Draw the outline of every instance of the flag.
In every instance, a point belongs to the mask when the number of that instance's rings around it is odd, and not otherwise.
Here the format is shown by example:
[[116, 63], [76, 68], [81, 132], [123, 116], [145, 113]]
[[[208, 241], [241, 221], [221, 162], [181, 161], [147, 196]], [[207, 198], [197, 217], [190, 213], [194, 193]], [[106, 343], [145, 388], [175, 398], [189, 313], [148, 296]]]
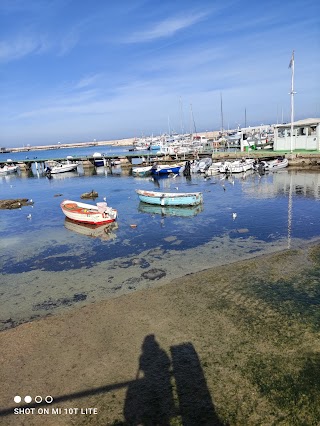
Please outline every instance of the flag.
[[289, 67], [287, 68], [292, 68], [294, 61], [294, 50], [292, 53], [291, 61], [290, 59]]

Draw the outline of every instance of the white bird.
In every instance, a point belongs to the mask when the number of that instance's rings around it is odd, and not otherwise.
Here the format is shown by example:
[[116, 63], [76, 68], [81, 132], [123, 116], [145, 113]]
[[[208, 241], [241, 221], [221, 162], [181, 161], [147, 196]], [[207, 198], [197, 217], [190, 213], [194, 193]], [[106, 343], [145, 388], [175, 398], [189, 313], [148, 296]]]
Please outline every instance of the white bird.
[[176, 187], [174, 188], [177, 190], [180, 188]]
[[28, 201], [31, 203], [33, 203], [33, 200], [31, 199]]
[[233, 212], [235, 213], [232, 213], [232, 217], [234, 221], [235, 220], [237, 216], [237, 213]]
[[32, 215], [30, 214], [28, 214], [27, 217], [27, 219], [31, 219]]
[[103, 199], [106, 203], [107, 198], [106, 200], [106, 197], [103, 197]]

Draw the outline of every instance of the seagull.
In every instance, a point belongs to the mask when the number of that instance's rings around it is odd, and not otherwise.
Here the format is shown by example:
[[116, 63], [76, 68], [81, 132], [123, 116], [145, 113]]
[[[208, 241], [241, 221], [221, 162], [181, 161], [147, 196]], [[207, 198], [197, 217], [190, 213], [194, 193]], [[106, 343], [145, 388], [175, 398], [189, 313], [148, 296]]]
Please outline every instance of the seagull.
[[106, 203], [107, 198], [106, 200], [106, 197], [103, 197], [103, 199]]
[[232, 217], [234, 221], [235, 220], [237, 216], [237, 213], [233, 212], [235, 213], [232, 213]]
[[27, 217], [27, 219], [31, 219], [32, 215], [30, 214], [28, 214]]
[[180, 188], [176, 187], [174, 188], [177, 190]]

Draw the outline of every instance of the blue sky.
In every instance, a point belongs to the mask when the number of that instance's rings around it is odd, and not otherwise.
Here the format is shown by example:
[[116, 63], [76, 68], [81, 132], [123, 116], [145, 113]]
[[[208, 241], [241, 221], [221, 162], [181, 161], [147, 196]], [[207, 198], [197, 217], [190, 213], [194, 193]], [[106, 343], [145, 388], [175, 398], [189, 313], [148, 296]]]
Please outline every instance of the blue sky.
[[283, 111], [284, 122], [290, 120], [290, 99], [291, 71], [288, 67], [293, 48], [295, 52], [295, 119], [320, 116], [320, 4], [318, 0], [248, 1], [164, 0], [160, 2], [143, 0], [118, 1], [104, 0], [0, 0], [0, 146], [16, 146], [117, 139], [168, 132], [169, 125], [171, 130], [189, 132], [192, 127], [191, 108], [197, 131], [216, 130], [221, 127], [220, 94], [223, 100], [224, 128], [234, 128], [239, 124], [244, 127], [246, 109], [247, 125], [274, 123], [281, 120]]

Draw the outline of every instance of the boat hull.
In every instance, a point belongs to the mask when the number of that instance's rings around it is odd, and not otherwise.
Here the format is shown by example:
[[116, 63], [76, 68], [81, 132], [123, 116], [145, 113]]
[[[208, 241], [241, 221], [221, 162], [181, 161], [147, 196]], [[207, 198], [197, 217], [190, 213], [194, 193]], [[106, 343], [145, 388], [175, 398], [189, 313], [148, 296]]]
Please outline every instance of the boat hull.
[[77, 169], [77, 164], [67, 164], [69, 165], [54, 166], [50, 171], [51, 174], [56, 174], [63, 173], [67, 172], [74, 171]]
[[152, 166], [148, 166], [146, 167], [141, 167], [133, 168], [132, 171], [132, 175], [135, 176], [139, 176], [141, 177], [150, 175], [151, 173]]
[[181, 167], [179, 166], [170, 167], [162, 166], [158, 166], [151, 169], [151, 174], [154, 175], [163, 175], [172, 173], [176, 174], [179, 173]]
[[201, 204], [203, 202], [203, 198], [202, 193], [198, 192], [199, 193], [167, 193], [148, 191], [140, 190], [136, 190], [140, 200], [145, 203], [150, 204], [162, 206], [192, 206]]
[[64, 200], [60, 205], [61, 208], [66, 217], [71, 220], [79, 223], [83, 223], [95, 225], [101, 225], [114, 222], [117, 217], [117, 211], [109, 207], [105, 207], [104, 211], [99, 211], [98, 206], [68, 200]]

